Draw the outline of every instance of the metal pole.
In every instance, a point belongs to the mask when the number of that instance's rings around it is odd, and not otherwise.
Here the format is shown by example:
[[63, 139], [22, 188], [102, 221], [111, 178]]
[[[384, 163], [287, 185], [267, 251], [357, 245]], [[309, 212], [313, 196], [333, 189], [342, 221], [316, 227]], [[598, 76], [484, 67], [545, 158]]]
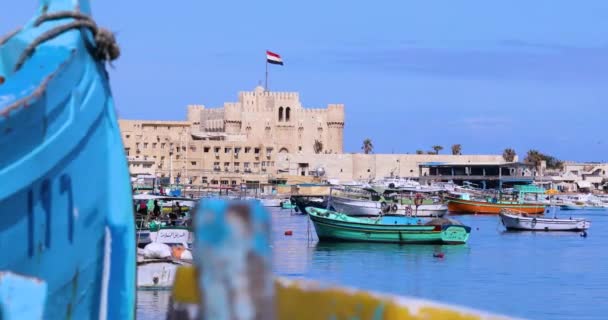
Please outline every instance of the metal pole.
[[268, 89], [268, 61], [266, 58], [266, 62], [265, 67], [266, 68], [265, 73], [265, 91], [269, 90]]

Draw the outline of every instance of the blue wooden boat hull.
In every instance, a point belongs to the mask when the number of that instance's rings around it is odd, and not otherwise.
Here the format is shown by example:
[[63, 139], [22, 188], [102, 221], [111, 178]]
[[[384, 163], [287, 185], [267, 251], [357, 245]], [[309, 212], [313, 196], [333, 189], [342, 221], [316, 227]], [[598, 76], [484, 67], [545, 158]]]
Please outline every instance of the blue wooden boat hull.
[[[33, 39], [53, 27], [67, 23], [71, 18], [47, 22], [35, 28], [32, 21], [0, 47], [0, 76], [7, 80], [0, 87], [0, 205], [3, 213], [0, 222], [0, 269], [35, 277], [45, 282], [47, 287], [44, 319], [89, 319], [94, 318], [133, 319], [135, 307], [135, 235], [128, 170], [104, 64], [93, 59], [85, 47], [91, 36], [88, 31], [72, 30], [41, 44], [18, 72], [13, 70], [18, 56]], [[75, 10], [89, 14], [88, 1], [64, 0], [52, 1], [41, 1], [48, 11]]]

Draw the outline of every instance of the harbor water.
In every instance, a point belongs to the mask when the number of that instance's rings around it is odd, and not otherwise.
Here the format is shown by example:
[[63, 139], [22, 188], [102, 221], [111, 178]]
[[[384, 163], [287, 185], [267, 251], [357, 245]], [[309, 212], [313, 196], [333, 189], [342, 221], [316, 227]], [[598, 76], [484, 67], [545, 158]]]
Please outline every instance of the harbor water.
[[[605, 299], [608, 295], [608, 251], [605, 246], [608, 230], [608, 212], [557, 211], [563, 219], [572, 216], [590, 218], [592, 225], [586, 238], [575, 232], [505, 232], [497, 216], [455, 216], [473, 229], [468, 244], [455, 246], [354, 243], [318, 243], [312, 225], [304, 215], [292, 215], [290, 210], [272, 209], [273, 231], [274, 272], [278, 275], [291, 278], [303, 278], [370, 290], [417, 297], [474, 308], [510, 316], [532, 319], [605, 319], [608, 309]], [[137, 319], [164, 319], [170, 293], [165, 291], [138, 291]], [[445, 253], [442, 259], [433, 256], [438, 252]], [[284, 236], [286, 230], [292, 230], [293, 236]]]

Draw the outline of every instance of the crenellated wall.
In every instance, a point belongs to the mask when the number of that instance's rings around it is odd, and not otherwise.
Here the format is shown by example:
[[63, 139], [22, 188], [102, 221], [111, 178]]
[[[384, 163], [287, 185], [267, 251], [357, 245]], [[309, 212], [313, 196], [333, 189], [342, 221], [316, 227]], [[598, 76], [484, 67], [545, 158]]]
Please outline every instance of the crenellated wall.
[[[343, 150], [344, 105], [332, 104], [325, 108], [303, 108], [298, 92], [267, 92], [260, 86], [251, 91], [238, 93], [238, 101], [225, 103], [221, 108], [210, 108], [195, 104], [187, 106], [187, 122], [120, 120], [126, 151], [136, 159], [149, 158], [154, 159], [154, 168], [158, 174], [175, 176], [179, 174], [201, 179], [219, 173], [242, 173], [246, 167], [253, 173], [264, 174], [276, 174], [274, 167], [274, 157], [279, 154], [314, 154], [318, 152], [322, 154], [340, 154]], [[169, 150], [174, 150], [173, 157], [169, 155]], [[254, 149], [259, 149], [260, 153], [256, 155]], [[315, 150], [315, 146], [321, 146], [320, 150]], [[242, 152], [237, 156], [237, 149]]]

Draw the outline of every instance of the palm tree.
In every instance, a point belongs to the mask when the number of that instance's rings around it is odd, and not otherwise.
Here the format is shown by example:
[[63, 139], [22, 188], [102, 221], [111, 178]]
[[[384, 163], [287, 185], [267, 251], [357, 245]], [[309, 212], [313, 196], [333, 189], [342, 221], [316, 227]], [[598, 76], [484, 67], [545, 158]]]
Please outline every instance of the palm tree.
[[365, 138], [363, 142], [362, 148], [361, 148], [365, 154], [368, 154], [373, 152], [373, 147], [372, 140], [369, 138]]
[[443, 147], [439, 145], [436, 145], [432, 146], [432, 148], [435, 152], [435, 154], [439, 154], [440, 151], [443, 150]]
[[321, 141], [317, 140], [316, 139], [313, 145], [313, 149], [316, 154], [318, 154], [322, 152], [323, 150], [323, 145]]
[[420, 155], [425, 153], [423, 152], [425, 151], [418, 149], [420, 150], [416, 150], [416, 154]]
[[511, 148], [505, 148], [502, 155], [504, 160], [507, 162], [513, 162], [515, 158], [516, 154], [515, 150]]
[[538, 168], [539, 167], [542, 160], [544, 160], [544, 155], [539, 152], [538, 150], [532, 149], [528, 151], [524, 160], [525, 163], [531, 164], [537, 167]]
[[451, 146], [452, 155], [461, 155], [462, 153], [462, 148], [461, 144], [455, 144]]

